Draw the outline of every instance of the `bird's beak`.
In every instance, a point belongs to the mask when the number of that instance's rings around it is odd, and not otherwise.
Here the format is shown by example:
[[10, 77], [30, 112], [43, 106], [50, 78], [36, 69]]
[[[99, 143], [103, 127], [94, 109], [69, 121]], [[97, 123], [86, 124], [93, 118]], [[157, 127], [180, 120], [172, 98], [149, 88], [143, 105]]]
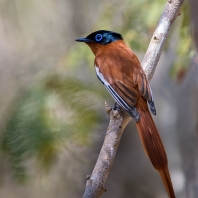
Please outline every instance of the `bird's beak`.
[[90, 39], [84, 38], [79, 38], [75, 40], [75, 41], [79, 42], [83, 42], [87, 43], [90, 42], [94, 42]]

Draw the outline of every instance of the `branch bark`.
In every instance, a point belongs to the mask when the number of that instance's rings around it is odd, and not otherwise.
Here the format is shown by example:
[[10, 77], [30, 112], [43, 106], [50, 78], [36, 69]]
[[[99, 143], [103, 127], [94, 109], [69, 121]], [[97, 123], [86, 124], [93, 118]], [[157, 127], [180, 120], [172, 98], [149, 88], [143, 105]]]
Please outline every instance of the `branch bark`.
[[[131, 118], [122, 110], [119, 112], [110, 108], [106, 105], [106, 110], [110, 115], [110, 122], [106, 134], [103, 145], [100, 152], [99, 156], [93, 171], [91, 175], [87, 177], [87, 181], [84, 193], [82, 198], [99, 198], [106, 191], [105, 187], [105, 183], [114, 160], [116, 153], [118, 147], [124, 130], [128, 123], [130, 122]], [[149, 81], [152, 79], [156, 67], [163, 49], [164, 44], [168, 36], [170, 28], [176, 18], [179, 14], [184, 0], [168, 0], [164, 10], [161, 16], [157, 27], [150, 42], [149, 46], [142, 62], [142, 66]]]

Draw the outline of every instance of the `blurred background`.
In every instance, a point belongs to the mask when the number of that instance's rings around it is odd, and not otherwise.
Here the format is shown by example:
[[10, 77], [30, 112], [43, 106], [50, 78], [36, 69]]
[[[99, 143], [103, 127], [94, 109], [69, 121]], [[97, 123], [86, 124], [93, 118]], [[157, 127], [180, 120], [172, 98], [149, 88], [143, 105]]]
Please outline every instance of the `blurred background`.
[[[104, 29], [116, 31], [122, 34], [126, 42], [138, 56], [141, 61], [166, 3], [165, 0], [152, 1], [148, 0], [100, 0], [82, 0], [31, 0], [27, 1], [19, 0], [0, 0], [0, 159], [0, 198], [19, 198], [55, 198], [77, 198], [82, 196], [86, 182], [86, 175], [91, 174], [102, 144], [108, 124], [109, 118], [105, 111], [104, 102], [106, 100], [111, 107], [114, 103], [111, 98], [97, 78], [93, 66], [94, 57], [86, 45], [74, 42], [76, 38], [87, 35], [95, 30]], [[180, 15], [174, 24], [153, 78], [151, 84], [157, 110], [157, 115], [154, 119], [164, 142], [169, 160], [169, 166], [173, 183], [177, 197], [184, 198], [198, 197], [198, 181], [197, 177], [198, 157], [197, 129], [198, 125], [198, 78], [197, 61], [194, 44], [191, 38], [190, 12], [188, 2], [185, 2]], [[103, 197], [124, 198], [163, 198], [167, 196], [158, 173], [153, 168], [144, 153], [139, 139], [134, 120], [126, 128], [111, 171], [106, 184], [107, 190]]]

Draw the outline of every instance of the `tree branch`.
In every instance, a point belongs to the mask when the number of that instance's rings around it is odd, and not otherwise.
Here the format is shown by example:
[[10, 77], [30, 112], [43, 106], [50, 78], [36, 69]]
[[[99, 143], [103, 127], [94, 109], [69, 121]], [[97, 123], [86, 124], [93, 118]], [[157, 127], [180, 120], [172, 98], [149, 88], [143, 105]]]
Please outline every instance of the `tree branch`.
[[[110, 121], [102, 148], [101, 149], [99, 156], [93, 171], [91, 175], [87, 177], [87, 181], [83, 198], [99, 198], [106, 191], [105, 187], [105, 183], [114, 160], [118, 146], [120, 142], [123, 132], [127, 124], [130, 122], [131, 118], [122, 110], [119, 112], [110, 108], [105, 103], [106, 110], [110, 115]], [[185, 0], [168, 0], [163, 13], [162, 14], [157, 27], [150, 42], [149, 46], [142, 62], [142, 66], [148, 79], [151, 80], [163, 49], [164, 44], [168, 36], [170, 28], [172, 24], [180, 12], [180, 9], [184, 1]]]
[[97, 198], [101, 196], [106, 190], [104, 185], [109, 173], [111, 167], [113, 163], [116, 153], [118, 147], [125, 127], [131, 120], [131, 118], [127, 115], [123, 109], [119, 113], [117, 110], [113, 110], [108, 106], [106, 102], [105, 101], [106, 110], [110, 115], [110, 120], [103, 145], [101, 150], [97, 161], [91, 176], [87, 176], [88, 181], [87, 182], [83, 198]]

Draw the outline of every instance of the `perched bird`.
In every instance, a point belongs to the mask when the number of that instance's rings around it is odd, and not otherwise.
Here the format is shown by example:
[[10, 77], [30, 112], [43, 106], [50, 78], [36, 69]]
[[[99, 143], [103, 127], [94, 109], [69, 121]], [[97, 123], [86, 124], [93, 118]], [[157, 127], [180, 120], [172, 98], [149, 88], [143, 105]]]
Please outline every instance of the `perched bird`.
[[121, 34], [112, 31], [102, 30], [94, 32], [84, 38], [79, 38], [75, 41], [86, 43], [95, 55], [95, 59], [94, 63], [97, 76], [117, 103], [120, 106], [133, 118], [135, 119], [140, 138], [146, 154], [149, 158], [154, 168], [158, 170], [162, 179], [167, 192], [170, 198], [175, 198], [174, 190], [172, 184], [168, 168], [168, 162], [165, 150], [161, 139], [150, 112], [155, 115], [156, 111], [150, 85], [138, 59], [131, 49], [126, 46]]

